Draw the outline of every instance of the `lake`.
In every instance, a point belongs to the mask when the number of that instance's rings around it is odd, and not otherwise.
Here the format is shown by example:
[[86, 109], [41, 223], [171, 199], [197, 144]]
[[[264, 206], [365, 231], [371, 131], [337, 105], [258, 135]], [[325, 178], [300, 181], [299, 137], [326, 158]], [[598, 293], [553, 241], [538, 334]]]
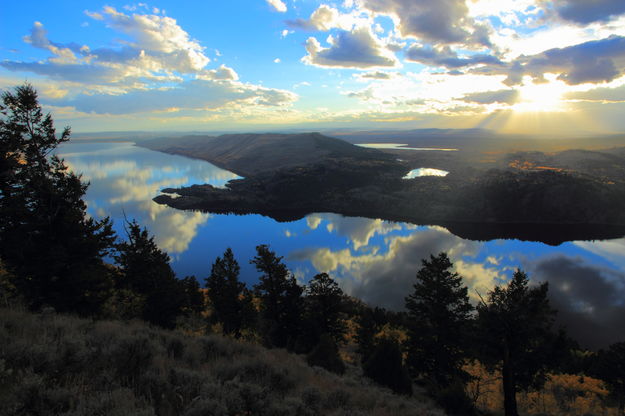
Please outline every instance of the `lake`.
[[549, 281], [552, 302], [560, 311], [560, 322], [569, 325], [572, 333], [592, 345], [607, 342], [625, 331], [625, 239], [598, 241], [573, 241], [554, 246], [533, 242], [513, 240], [474, 241], [460, 238], [441, 227], [390, 222], [379, 219], [357, 218], [328, 213], [312, 214], [298, 221], [281, 223], [259, 215], [220, 215], [176, 210], [151, 201], [161, 189], [202, 183], [223, 186], [236, 175], [203, 161], [161, 153], [138, 147], [129, 142], [72, 142], [61, 145], [58, 152], [72, 170], [83, 175], [83, 180], [90, 182], [86, 197], [89, 214], [95, 217], [111, 216], [119, 236], [124, 237], [124, 218], [135, 219], [152, 233], [160, 247], [169, 253], [177, 276], [195, 275], [202, 284], [216, 258], [230, 246], [241, 266], [241, 278], [250, 286], [256, 282], [258, 274], [248, 262], [255, 254], [255, 245], [268, 243], [303, 284], [316, 273], [327, 272], [338, 280], [345, 291], [370, 303], [394, 309], [402, 309], [404, 297], [410, 293], [422, 259], [446, 251], [465, 281], [474, 300], [496, 285], [506, 281], [518, 266], [525, 270], [533, 281]]

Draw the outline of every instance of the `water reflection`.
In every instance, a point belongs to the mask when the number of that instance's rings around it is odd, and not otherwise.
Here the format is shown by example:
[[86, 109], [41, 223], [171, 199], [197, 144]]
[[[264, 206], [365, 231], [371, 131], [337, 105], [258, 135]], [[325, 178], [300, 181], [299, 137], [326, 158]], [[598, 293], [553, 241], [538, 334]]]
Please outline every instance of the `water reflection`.
[[195, 183], [210, 183], [216, 186], [223, 186], [228, 180], [238, 177], [232, 173], [203, 162], [158, 153], [136, 147], [131, 143], [71, 143], [59, 147], [59, 153], [65, 160], [70, 169], [83, 175], [83, 180], [91, 182], [86, 197], [90, 214], [100, 217], [111, 216], [115, 223], [117, 232], [123, 234], [123, 223], [124, 215], [129, 219], [135, 219], [154, 233], [159, 246], [174, 255], [185, 251], [197, 232], [199, 226], [207, 221], [209, 215], [204, 213], [178, 211], [155, 203], [151, 200], [162, 188], [183, 186]]
[[414, 169], [407, 173], [402, 179], [413, 179], [418, 177], [429, 176], [439, 176], [444, 177], [450, 172], [442, 170], [431, 168], [417, 168], [419, 169]]
[[355, 145], [368, 148], [384, 149], [401, 150], [429, 151], [459, 151], [455, 148], [434, 148], [430, 147], [426, 148], [420, 147], [410, 147], [406, 144], [394, 143], [361, 143]]
[[549, 281], [553, 304], [560, 310], [559, 321], [568, 325], [572, 334], [586, 345], [595, 346], [618, 340], [625, 331], [625, 245], [625, 239], [594, 242], [570, 242], [555, 246], [515, 240], [473, 241], [460, 238], [443, 228], [391, 222], [378, 219], [355, 218], [325, 213], [312, 214], [299, 221], [280, 223], [259, 215], [233, 216], [179, 211], [155, 203], [151, 200], [164, 187], [204, 183], [222, 186], [236, 175], [204, 162], [155, 152], [124, 143], [65, 144], [60, 152], [70, 167], [91, 182], [86, 196], [90, 214], [98, 217], [109, 215], [115, 220], [117, 230], [123, 235], [123, 216], [135, 218], [151, 230], [160, 246], [173, 256], [172, 265], [179, 276], [193, 274], [202, 279], [207, 275], [214, 259], [228, 247], [232, 248], [241, 266], [242, 279], [251, 285], [257, 281], [257, 273], [249, 263], [257, 244], [270, 244], [302, 282], [323, 270], [338, 279], [347, 292], [371, 303], [394, 309], [401, 309], [423, 259], [443, 251], [448, 253], [460, 274], [464, 276], [473, 299], [509, 278], [517, 266], [526, 270], [534, 281]]

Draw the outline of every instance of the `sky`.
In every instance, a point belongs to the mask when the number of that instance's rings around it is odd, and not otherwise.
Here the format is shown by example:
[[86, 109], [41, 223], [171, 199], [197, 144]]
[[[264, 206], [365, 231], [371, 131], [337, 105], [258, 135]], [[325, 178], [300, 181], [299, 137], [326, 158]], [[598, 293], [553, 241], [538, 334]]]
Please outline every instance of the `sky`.
[[0, 8], [0, 89], [7, 90], [28, 81], [37, 88], [41, 102], [60, 125], [71, 125], [75, 132], [152, 130], [157, 131], [239, 131], [305, 129], [487, 128], [506, 133], [591, 134], [625, 133], [625, 9], [624, 0], [351, 0], [329, 1], [298, 0], [158, 1], [147, 3], [84, 1], [3, 2]]

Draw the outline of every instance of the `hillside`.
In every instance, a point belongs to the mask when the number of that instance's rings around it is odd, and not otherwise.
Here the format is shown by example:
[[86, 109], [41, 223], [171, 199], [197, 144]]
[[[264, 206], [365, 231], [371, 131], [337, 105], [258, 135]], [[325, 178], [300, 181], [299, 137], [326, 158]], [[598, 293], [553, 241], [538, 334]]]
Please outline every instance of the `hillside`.
[[291, 134], [229, 134], [216, 137], [206, 136], [185, 136], [180, 138], [143, 141], [138, 145], [154, 150], [206, 160], [218, 166], [245, 177], [274, 170], [321, 163], [325, 161], [349, 159], [359, 161], [374, 160], [393, 161], [392, 157], [382, 152], [353, 145], [344, 141], [315, 133]]
[[429, 401], [420, 396], [400, 397], [374, 385], [359, 374], [359, 368], [350, 366], [346, 375], [339, 377], [322, 369], [309, 367], [301, 357], [279, 350], [269, 350], [256, 345], [236, 341], [216, 335], [198, 336], [152, 328], [141, 322], [94, 321], [51, 313], [33, 314], [16, 310], [0, 309], [0, 399], [2, 416], [21, 415], [98, 415], [117, 416], [182, 415], [189, 416], [212, 415], [380, 415], [443, 415]]

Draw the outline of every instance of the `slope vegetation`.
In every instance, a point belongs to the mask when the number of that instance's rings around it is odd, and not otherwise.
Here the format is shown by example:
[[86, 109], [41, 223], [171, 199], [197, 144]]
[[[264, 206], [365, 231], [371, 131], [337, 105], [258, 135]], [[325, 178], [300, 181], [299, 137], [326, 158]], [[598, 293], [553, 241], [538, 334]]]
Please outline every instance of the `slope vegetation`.
[[187, 416], [222, 415], [439, 415], [444, 414], [424, 399], [400, 397], [374, 385], [360, 376], [356, 367], [350, 367], [342, 378], [317, 367], [311, 368], [300, 357], [281, 350], [268, 350], [256, 345], [236, 341], [216, 335], [195, 336], [152, 328], [141, 322], [93, 321], [50, 313], [36, 314], [0, 308], [0, 398], [2, 415], [96, 415], [119, 416], [183, 415]]

